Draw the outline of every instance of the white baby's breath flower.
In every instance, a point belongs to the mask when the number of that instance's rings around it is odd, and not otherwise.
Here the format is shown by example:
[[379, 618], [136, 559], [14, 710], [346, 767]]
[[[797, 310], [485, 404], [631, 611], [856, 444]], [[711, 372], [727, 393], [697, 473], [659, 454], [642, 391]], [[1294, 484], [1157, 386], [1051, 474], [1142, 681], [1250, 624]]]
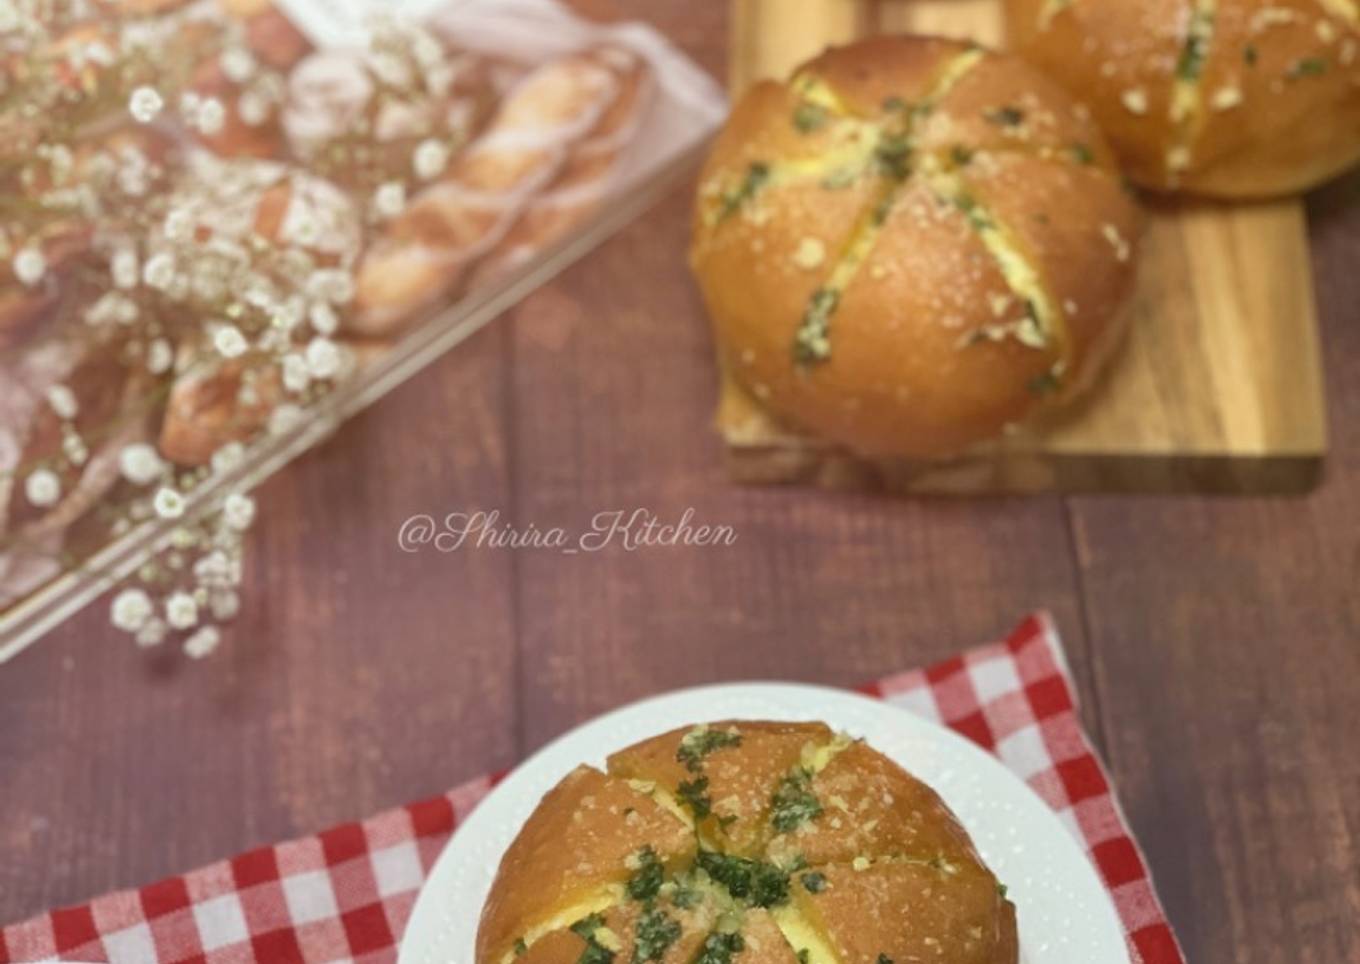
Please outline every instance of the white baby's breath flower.
[[160, 113], [164, 106], [164, 101], [160, 93], [153, 88], [145, 85], [137, 88], [132, 92], [129, 102], [129, 110], [132, 117], [140, 123], [149, 123]]
[[169, 596], [165, 602], [165, 620], [171, 628], [178, 630], [185, 630], [194, 627], [198, 622], [199, 616], [198, 605], [193, 596], [183, 591], [178, 591]]
[[138, 309], [136, 303], [118, 292], [111, 291], [106, 293], [93, 303], [84, 313], [85, 322], [93, 326], [99, 326], [107, 324], [131, 324], [138, 317]]
[[192, 236], [194, 228], [193, 217], [189, 211], [181, 207], [174, 207], [166, 215], [163, 223], [162, 230], [167, 239], [174, 241], [186, 241]]
[[84, 56], [87, 62], [103, 67], [111, 66], [115, 61], [115, 55], [108, 45], [100, 41], [94, 41], [84, 46]]
[[60, 418], [64, 420], [69, 420], [74, 418], [78, 412], [78, 401], [73, 391], [67, 385], [57, 384], [49, 388], [47, 392], [47, 401], [53, 412]]
[[289, 403], [284, 403], [275, 407], [269, 417], [267, 427], [270, 434], [279, 435], [286, 433], [298, 424], [302, 418], [303, 412], [299, 406]]
[[224, 324], [217, 327], [213, 334], [213, 343], [215, 348], [224, 358], [231, 359], [237, 358], [246, 352], [249, 346], [245, 337], [238, 328], [229, 324]]
[[229, 528], [238, 531], [243, 531], [249, 528], [254, 519], [255, 513], [255, 503], [251, 497], [236, 493], [227, 496], [223, 503], [223, 520]]
[[311, 378], [306, 361], [300, 353], [292, 352], [285, 356], [282, 361], [282, 381], [286, 390], [293, 393], [301, 393], [310, 385]]
[[230, 620], [238, 614], [240, 607], [240, 599], [237, 593], [228, 589], [211, 592], [208, 598], [208, 604], [214, 619], [221, 621]]
[[225, 50], [220, 57], [220, 64], [224, 75], [231, 81], [239, 84], [249, 79], [256, 69], [256, 62], [252, 53], [248, 48], [241, 46], [232, 46]]
[[169, 252], [159, 252], [148, 259], [143, 267], [142, 276], [146, 285], [158, 291], [164, 291], [171, 287], [175, 278], [176, 267], [174, 257]]
[[417, 61], [422, 67], [427, 69], [436, 65], [445, 59], [447, 55], [443, 46], [431, 32], [418, 28], [411, 28], [410, 33], [410, 43], [411, 49]]
[[133, 484], [140, 486], [147, 485], [159, 478], [165, 466], [153, 446], [145, 443], [134, 443], [124, 447], [119, 454], [119, 466], [123, 477]]
[[375, 75], [386, 84], [395, 87], [404, 87], [409, 85], [412, 79], [409, 67], [401, 58], [388, 51], [378, 51], [369, 58], [369, 65]]
[[271, 315], [271, 323], [277, 328], [284, 331], [290, 331], [297, 327], [302, 322], [306, 315], [306, 303], [300, 296], [295, 296], [274, 306]]
[[74, 431], [70, 431], [63, 437], [62, 446], [63, 453], [72, 464], [78, 466], [84, 465], [89, 457], [89, 450], [81, 436]]
[[140, 589], [130, 588], [122, 591], [114, 599], [111, 605], [110, 616], [112, 624], [117, 628], [129, 632], [135, 632], [144, 626], [148, 619], [152, 617], [154, 610], [152, 602], [146, 592]]
[[138, 256], [135, 250], [124, 247], [117, 250], [110, 259], [110, 272], [114, 285], [121, 289], [131, 289], [136, 287], [140, 279], [140, 268]]
[[43, 278], [47, 269], [46, 259], [40, 249], [32, 247], [27, 247], [20, 250], [12, 260], [11, 265], [15, 278], [25, 285], [30, 287], [39, 283]]
[[437, 139], [427, 139], [417, 146], [412, 157], [413, 168], [417, 176], [424, 180], [430, 180], [440, 175], [444, 170], [448, 162], [449, 152], [445, 144]]
[[210, 464], [214, 473], [221, 474], [230, 471], [239, 465], [244, 457], [245, 449], [241, 442], [233, 441], [222, 446], [213, 453]]
[[248, 126], [257, 127], [265, 123], [269, 118], [271, 110], [271, 103], [269, 99], [259, 92], [254, 90], [247, 90], [241, 94], [237, 101], [237, 113], [241, 120]]
[[167, 636], [168, 628], [165, 622], [158, 617], [152, 616], [147, 619], [136, 632], [135, 639], [138, 646], [148, 648], [161, 644]]
[[333, 268], [316, 271], [307, 281], [307, 293], [315, 300], [323, 300], [335, 305], [342, 305], [351, 301], [355, 293], [354, 279], [348, 271]]
[[323, 335], [331, 335], [338, 329], [338, 318], [333, 308], [327, 303], [322, 300], [311, 305], [308, 315], [311, 325], [314, 330]]
[[225, 587], [231, 585], [230, 574], [231, 569], [229, 560], [225, 553], [220, 550], [214, 550], [196, 561], [193, 568], [193, 572], [196, 583], [201, 587], [210, 588]]
[[176, 519], [181, 517], [185, 510], [185, 498], [179, 491], [167, 486], [162, 486], [156, 493], [153, 499], [153, 509], [156, 515], [163, 519]]
[[152, 374], [162, 374], [168, 371], [173, 363], [173, 350], [169, 342], [165, 339], [155, 339], [147, 347], [145, 363], [148, 371]]
[[299, 205], [294, 205], [288, 213], [286, 226], [284, 230], [286, 241], [301, 247], [310, 247], [317, 244], [321, 240], [322, 228], [320, 221], [312, 211]]
[[373, 208], [378, 216], [384, 218], [393, 218], [401, 214], [406, 205], [406, 192], [405, 185], [398, 181], [389, 181], [379, 186], [373, 195]]
[[194, 633], [186, 640], [183, 647], [186, 655], [194, 659], [202, 659], [211, 654], [218, 646], [220, 642], [220, 632], [216, 627], [205, 626]]
[[305, 352], [308, 370], [312, 377], [325, 380], [333, 377], [340, 371], [342, 356], [339, 348], [334, 341], [323, 338], [315, 338], [307, 346]]
[[25, 495], [29, 502], [36, 507], [48, 507], [54, 505], [61, 497], [61, 485], [60, 480], [54, 472], [45, 468], [39, 468], [30, 473], [25, 481]]

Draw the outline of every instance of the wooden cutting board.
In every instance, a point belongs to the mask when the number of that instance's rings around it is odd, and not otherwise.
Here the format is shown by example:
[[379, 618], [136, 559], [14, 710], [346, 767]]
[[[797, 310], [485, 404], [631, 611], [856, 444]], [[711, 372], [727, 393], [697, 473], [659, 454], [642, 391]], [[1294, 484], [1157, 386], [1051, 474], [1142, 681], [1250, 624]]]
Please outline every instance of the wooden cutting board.
[[[826, 485], [885, 487], [902, 492], [971, 493], [1059, 490], [1303, 491], [1318, 481], [1326, 445], [1323, 381], [1303, 205], [1297, 200], [1240, 205], [1149, 199], [1150, 223], [1131, 335], [1099, 387], [1074, 408], [949, 461], [863, 460], [781, 425], [725, 377], [718, 420], [733, 477], [748, 482], [813, 482]], [[997, 47], [1003, 42], [1003, 17], [999, 0], [801, 0], [795, 5], [786, 0], [733, 0], [732, 88], [736, 97], [760, 77], [786, 76], [794, 66], [828, 46], [877, 32], [920, 32], [972, 38]]]

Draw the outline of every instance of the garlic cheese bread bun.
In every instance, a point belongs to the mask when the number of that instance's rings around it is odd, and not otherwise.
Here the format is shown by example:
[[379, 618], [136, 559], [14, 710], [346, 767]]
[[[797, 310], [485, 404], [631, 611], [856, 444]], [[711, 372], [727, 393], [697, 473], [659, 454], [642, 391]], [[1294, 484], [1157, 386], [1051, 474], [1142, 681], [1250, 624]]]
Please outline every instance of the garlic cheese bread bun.
[[1008, 0], [1008, 26], [1018, 51], [1089, 103], [1119, 153], [1132, 179], [1154, 190], [1177, 190], [1224, 198], [1258, 198], [1305, 191], [1360, 161], [1360, 4], [1355, 0], [1039, 0]]
[[1103, 137], [1085, 109], [1040, 72], [1015, 58], [943, 38], [879, 37], [828, 51], [797, 69], [790, 81], [758, 83], [737, 105], [700, 176], [690, 259], [713, 321], [721, 362], [729, 375], [772, 414], [862, 455], [927, 457], [954, 454], [1082, 388], [1117, 341], [1121, 316], [1134, 284], [1141, 220]]
[[488, 898], [478, 931], [476, 964], [874, 964], [928, 960], [936, 964], [1017, 964], [1015, 909], [954, 816], [934, 792], [866, 744], [835, 734], [825, 724], [727, 721], [681, 729], [650, 739], [609, 757], [606, 773], [588, 766], [575, 770], [544, 798], [506, 853]]

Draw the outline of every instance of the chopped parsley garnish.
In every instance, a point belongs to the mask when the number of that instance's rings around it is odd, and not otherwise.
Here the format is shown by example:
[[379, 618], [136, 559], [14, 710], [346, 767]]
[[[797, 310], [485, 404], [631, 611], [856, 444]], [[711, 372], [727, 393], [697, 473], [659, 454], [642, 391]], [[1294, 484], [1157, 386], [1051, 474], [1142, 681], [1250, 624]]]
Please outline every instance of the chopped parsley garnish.
[[1250, 66], [1255, 66], [1259, 58], [1259, 53], [1257, 48], [1253, 45], [1248, 45], [1244, 46], [1243, 54], [1243, 58], [1246, 64]]
[[830, 320], [839, 303], [839, 292], [830, 288], [820, 288], [812, 295], [795, 338], [794, 357], [799, 363], [808, 364], [826, 361], [830, 356], [830, 345], [829, 340]]
[[689, 909], [698, 905], [702, 901], [702, 896], [699, 891], [683, 886], [677, 888], [672, 894], [670, 899], [672, 904], [676, 907], [682, 909]]
[[802, 885], [807, 892], [814, 894], [821, 893], [825, 888], [826, 884], [826, 880], [823, 874], [816, 872], [812, 872], [803, 875], [800, 879]]
[[706, 872], [713, 880], [726, 888], [731, 896], [752, 906], [767, 908], [783, 904], [788, 900], [790, 879], [788, 874], [771, 864], [749, 859], [707, 851], [700, 851], [697, 858], [697, 866]]
[[735, 188], [723, 193], [718, 218], [720, 222], [732, 216], [746, 203], [751, 200], [770, 177], [770, 166], [762, 162], [751, 162], [741, 183]]
[[888, 219], [892, 212], [896, 199], [896, 194], [889, 194], [878, 201], [873, 210], [871, 216], [872, 223], [876, 226], [882, 226]]
[[803, 103], [796, 108], [793, 117], [794, 126], [802, 133], [810, 133], [820, 128], [827, 122], [827, 109], [820, 105], [811, 103]]
[[571, 925], [569, 929], [575, 934], [588, 941], [593, 940], [596, 932], [604, 926], [604, 918], [602, 914], [596, 913], [588, 916]]
[[703, 728], [696, 728], [685, 735], [682, 739], [676, 754], [677, 761], [681, 763], [692, 773], [700, 773], [704, 758], [718, 750], [740, 746], [742, 741], [741, 734], [734, 730], [714, 730]]
[[613, 964], [615, 954], [597, 941], [597, 932], [604, 927], [604, 916], [596, 912], [570, 926], [571, 931], [586, 942], [586, 947], [576, 964]]
[[798, 951], [796, 955], [799, 964], [809, 964], [810, 958], [810, 952], [806, 947]]
[[971, 195], [962, 192], [951, 199], [954, 206], [966, 216], [970, 224], [978, 231], [985, 231], [995, 226], [985, 211]]
[[719, 827], [725, 834], [738, 820], [738, 816], [734, 814], [719, 816]]
[[520, 957], [528, 953], [528, 946], [526, 941], [522, 936], [516, 940], [513, 948], [515, 956]]
[[707, 795], [709, 781], [707, 777], [700, 777], [693, 780], [680, 783], [677, 789], [677, 794], [684, 803], [689, 806], [696, 819], [702, 821], [712, 814], [711, 802]]
[[1007, 105], [985, 112], [984, 117], [990, 122], [1005, 127], [1015, 127], [1021, 125], [1025, 119], [1025, 114], [1023, 110], [1014, 106]]
[[734, 956], [742, 952], [746, 946], [744, 940], [739, 933], [731, 933], [713, 932], [706, 938], [693, 964], [730, 964]]
[[823, 808], [811, 788], [812, 772], [803, 768], [797, 768], [782, 779], [772, 798], [771, 823], [780, 833], [789, 833], [804, 823], [815, 819], [822, 814]]
[[894, 964], [893, 960], [889, 958], [886, 954], [880, 953], [875, 964]]
[[1076, 142], [1071, 146], [1072, 153], [1077, 162], [1084, 165], [1088, 165], [1093, 163], [1095, 158], [1094, 153], [1088, 145], [1080, 142]]
[[1030, 393], [1041, 397], [1055, 394], [1061, 387], [1061, 381], [1056, 373], [1048, 371], [1030, 380], [1027, 386]]
[[885, 175], [895, 180], [905, 180], [910, 174], [911, 145], [907, 135], [899, 133], [882, 135], [875, 149], [875, 156], [878, 166]]
[[646, 903], [654, 900], [659, 892], [664, 880], [664, 867], [651, 846], [646, 846], [636, 855], [639, 865], [638, 869], [627, 883], [627, 894], [633, 900]]
[[1008, 894], [1008, 887], [1005, 883], [997, 882], [997, 893], [1002, 899], [1006, 899]]
[[660, 961], [668, 949], [681, 936], [682, 930], [680, 923], [659, 910], [654, 909], [645, 913], [639, 920], [635, 928], [634, 943], [633, 964], [641, 964]]
[[950, 156], [953, 163], [957, 166], [965, 166], [970, 163], [974, 155], [972, 150], [962, 145], [954, 145], [951, 149]]
[[1199, 78], [1202, 73], [1207, 54], [1213, 26], [1213, 15], [1202, 10], [1196, 12], [1190, 24], [1186, 40], [1176, 67], [1176, 76], [1185, 81], [1193, 81]]
[[900, 96], [893, 95], [886, 98], [882, 104], [883, 110], [890, 112], [899, 112], [907, 109], [908, 105], [906, 100]]
[[1318, 57], [1311, 57], [1301, 59], [1292, 64], [1288, 70], [1287, 75], [1291, 80], [1310, 76], [1318, 76], [1326, 73], [1328, 66], [1327, 59]]

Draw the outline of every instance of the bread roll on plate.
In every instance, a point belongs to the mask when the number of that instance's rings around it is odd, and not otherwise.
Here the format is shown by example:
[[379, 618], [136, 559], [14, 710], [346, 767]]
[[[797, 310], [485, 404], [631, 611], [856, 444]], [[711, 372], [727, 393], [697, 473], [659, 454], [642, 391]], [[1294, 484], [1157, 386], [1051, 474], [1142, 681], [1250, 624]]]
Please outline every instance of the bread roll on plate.
[[1136, 182], [1151, 189], [1184, 191], [1226, 198], [1268, 197], [1307, 190], [1360, 161], [1360, 5], [1354, 0], [1033, 0], [1008, 0], [1008, 26], [1018, 51], [1090, 104]]
[[478, 934], [476, 964], [600, 964], [638, 962], [669, 964], [877, 964], [920, 960], [949, 964], [1015, 964], [1019, 957], [1014, 908], [953, 815], [934, 792], [862, 742], [835, 734], [822, 723], [725, 722], [672, 731], [612, 755], [605, 771], [579, 767], [543, 799], [505, 855], [485, 906]]
[[730, 376], [773, 414], [864, 456], [934, 457], [954, 454], [1084, 387], [1118, 339], [1122, 311], [1134, 284], [1141, 221], [1103, 137], [1082, 106], [1038, 71], [1015, 58], [949, 40], [907, 36], [875, 38], [828, 51], [799, 68], [788, 82], [760, 82], [741, 100], [718, 139], [699, 182], [691, 262], [714, 323], [721, 361]]

